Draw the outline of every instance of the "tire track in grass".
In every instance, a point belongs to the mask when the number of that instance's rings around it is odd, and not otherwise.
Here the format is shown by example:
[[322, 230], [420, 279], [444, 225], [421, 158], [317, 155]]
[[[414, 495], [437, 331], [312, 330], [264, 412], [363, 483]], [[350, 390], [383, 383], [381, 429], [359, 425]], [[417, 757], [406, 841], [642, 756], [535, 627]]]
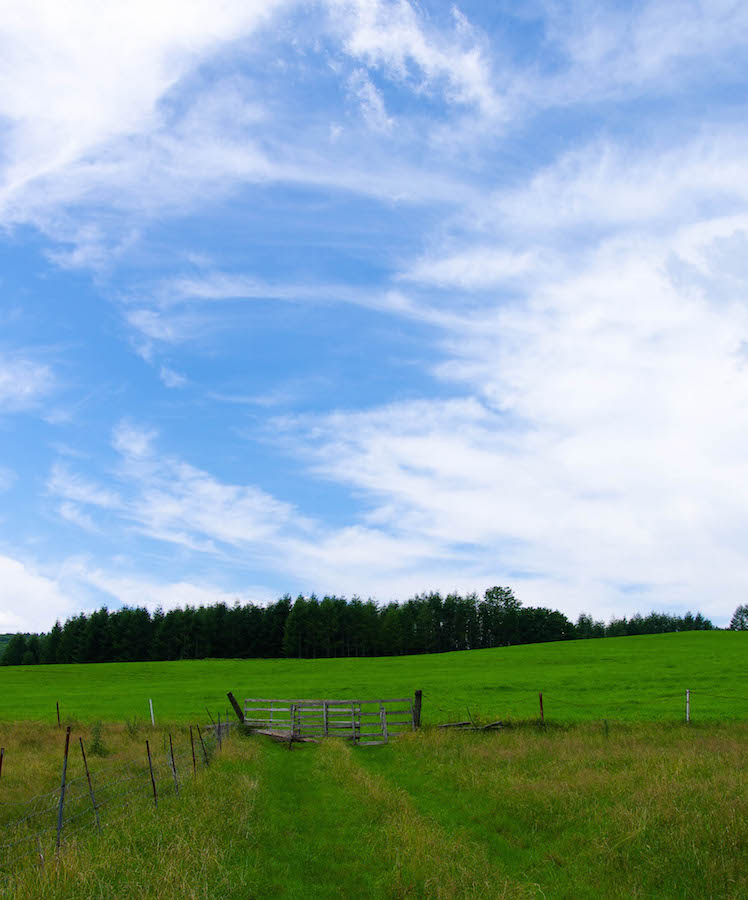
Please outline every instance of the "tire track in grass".
[[447, 900], [454, 898], [505, 898], [509, 900], [527, 900], [544, 896], [538, 885], [513, 882], [490, 859], [484, 849], [455, 832], [447, 832], [433, 820], [419, 813], [407, 792], [366, 769], [358, 758], [358, 753], [375, 751], [353, 750], [341, 741], [326, 741], [319, 748], [319, 770], [328, 784], [337, 784], [366, 815], [374, 852], [369, 860], [379, 867], [382, 878], [379, 897], [420, 897]]
[[308, 745], [295, 747], [290, 753], [284, 745], [270, 743], [261, 738], [261, 762], [258, 768], [257, 814], [252, 839], [241, 863], [247, 875], [245, 884], [251, 889], [241, 897], [262, 898], [277, 897], [310, 900], [344, 897], [365, 899], [388, 897], [388, 891], [375, 849], [375, 828], [368, 806], [359, 802], [345, 783], [330, 777], [324, 748]]

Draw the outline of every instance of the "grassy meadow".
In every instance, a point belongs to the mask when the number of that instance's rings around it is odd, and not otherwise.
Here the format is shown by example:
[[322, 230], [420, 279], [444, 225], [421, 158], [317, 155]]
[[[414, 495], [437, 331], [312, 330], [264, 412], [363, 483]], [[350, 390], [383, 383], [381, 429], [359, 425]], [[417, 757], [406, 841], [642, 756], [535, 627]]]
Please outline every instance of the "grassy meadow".
[[53, 722], [58, 699], [65, 719], [75, 721], [122, 721], [133, 716], [148, 718], [148, 698], [152, 698], [159, 721], [205, 721], [206, 705], [213, 714], [226, 707], [225, 693], [231, 689], [236, 697], [306, 697], [355, 698], [402, 697], [423, 690], [423, 722], [429, 724], [465, 718], [468, 707], [472, 715], [488, 719], [526, 719], [538, 716], [538, 692], [543, 691], [546, 717], [557, 722], [602, 721], [676, 721], [683, 717], [685, 689], [692, 690], [692, 713], [695, 720], [748, 719], [748, 632], [688, 632], [683, 633], [561, 642], [419, 656], [312, 660], [205, 660], [170, 662], [0, 667], [0, 723], [26, 719]]
[[748, 895], [748, 790], [746, 780], [748, 725], [731, 723], [706, 729], [658, 724], [601, 726], [585, 724], [563, 728], [518, 727], [499, 732], [465, 734], [425, 729], [380, 749], [355, 748], [337, 739], [288, 749], [261, 737], [233, 737], [207, 768], [187, 778], [177, 799], [165, 783], [160, 807], [154, 810], [145, 781], [125, 820], [112, 821], [101, 834], [79, 832], [68, 840], [57, 865], [50, 854], [45, 866], [27, 866], [0, 894], [16, 898], [236, 898], [490, 898], [743, 898]]
[[[7, 826], [30, 796], [56, 790], [65, 732], [54, 725], [56, 699], [73, 727], [69, 776], [80, 779], [83, 771], [76, 738], [81, 734], [90, 748], [98, 731], [102, 754], [90, 756], [96, 786], [126, 770], [135, 775], [126, 806], [102, 810], [104, 829], [70, 828], [58, 861], [46, 843], [44, 866], [33, 853], [11, 880], [0, 880], [0, 897], [39, 898], [366, 898], [726, 898], [748, 897], [748, 633], [694, 633], [571, 642], [396, 659], [262, 660], [0, 668], [0, 743], [7, 751], [0, 786], [0, 827]], [[423, 689], [425, 727], [382, 748], [362, 748], [335, 739], [288, 748], [260, 736], [235, 736], [193, 776], [186, 725], [224, 709], [227, 688], [239, 696], [403, 697]], [[474, 717], [510, 722], [498, 731], [463, 733], [428, 726], [464, 717], [468, 708]], [[148, 737], [158, 762], [159, 808], [154, 809], [144, 748]], [[179, 761], [181, 788], [177, 798], [164, 758], [171, 731]], [[683, 692], [692, 688], [692, 725], [683, 723]], [[537, 691], [545, 693], [546, 727], [537, 725]], [[148, 696], [154, 699], [158, 728], [146, 724]], [[53, 822], [54, 803], [44, 813]]]

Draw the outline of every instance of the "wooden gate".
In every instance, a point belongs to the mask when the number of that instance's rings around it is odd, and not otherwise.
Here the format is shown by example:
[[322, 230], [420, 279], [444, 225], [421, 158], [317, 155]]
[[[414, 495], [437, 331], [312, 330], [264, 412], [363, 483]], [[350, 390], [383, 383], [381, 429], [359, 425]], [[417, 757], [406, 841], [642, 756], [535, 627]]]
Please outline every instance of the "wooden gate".
[[415, 729], [414, 707], [412, 698], [376, 700], [274, 699], [252, 698], [244, 700], [244, 723], [252, 728], [280, 735], [287, 734], [291, 739], [295, 738], [315, 740], [326, 736], [341, 736], [362, 745], [384, 744], [397, 734]]

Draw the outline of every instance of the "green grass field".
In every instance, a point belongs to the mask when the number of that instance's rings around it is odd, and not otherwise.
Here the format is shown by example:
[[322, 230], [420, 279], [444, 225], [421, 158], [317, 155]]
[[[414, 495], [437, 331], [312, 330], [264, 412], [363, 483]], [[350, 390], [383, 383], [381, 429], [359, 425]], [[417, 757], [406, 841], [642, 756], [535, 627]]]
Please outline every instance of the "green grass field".
[[180, 796], [175, 798], [168, 774], [161, 777], [159, 809], [154, 809], [146, 776], [128, 808], [127, 818], [114, 820], [101, 834], [80, 831], [68, 840], [57, 864], [47, 848], [45, 866], [29, 865], [11, 882], [0, 885], [0, 896], [22, 900], [181, 898], [239, 900], [266, 898], [518, 898], [588, 900], [596, 898], [723, 898], [741, 900], [748, 895], [748, 789], [744, 775], [748, 756], [748, 725], [735, 723], [707, 728], [665, 725], [574, 726], [568, 729], [513, 728], [507, 731], [467, 734], [424, 729], [382, 749], [354, 748], [336, 739], [292, 750], [261, 737], [234, 737], [206, 770], [184, 777]]
[[[84, 828], [71, 835], [57, 863], [48, 849], [44, 868], [32, 859], [11, 882], [0, 882], [0, 897], [31, 898], [184, 898], [230, 900], [253, 898], [570, 898], [720, 898], [744, 900], [748, 890], [748, 634], [707, 632], [529, 646], [411, 658], [302, 661], [220, 661], [1, 669], [0, 741], [7, 753], [0, 786], [0, 812], [11, 812], [28, 797], [58, 783], [63, 732], [54, 726], [56, 698], [75, 732], [91, 742], [91, 722], [103, 718], [103, 742], [110, 754], [94, 762], [102, 780], [127, 762], [140, 771], [125, 817], [114, 815], [101, 836]], [[196, 778], [183, 760], [181, 794], [176, 798], [168, 771], [161, 769], [159, 809], [153, 809], [144, 745], [146, 736], [163, 756], [164, 734], [144, 724], [150, 696], [163, 729], [171, 730], [181, 753], [188, 752], [186, 721], [206, 721], [205, 707], [222, 710], [227, 688], [242, 696], [322, 696], [346, 698], [407, 695], [423, 689], [425, 728], [380, 748], [355, 747], [336, 739], [288, 748], [260, 736], [235, 736]], [[475, 717], [510, 720], [515, 726], [482, 733], [451, 732], [427, 726], [465, 716], [467, 706]], [[683, 692], [692, 689], [693, 724], [683, 723]], [[538, 690], [545, 692], [547, 727], [536, 724]], [[81, 760], [72, 756], [70, 775], [81, 777]]]
[[694, 720], [748, 719], [748, 632], [690, 632], [673, 634], [552, 643], [423, 656], [319, 660], [219, 660], [0, 668], [0, 722], [28, 719], [51, 722], [55, 716], [55, 702], [59, 700], [65, 719], [80, 721], [120, 721], [134, 716], [148, 718], [148, 698], [152, 698], [158, 719], [166, 721], [204, 721], [206, 705], [213, 714], [226, 707], [225, 693], [231, 689], [237, 697], [375, 698], [410, 696], [418, 688], [424, 693], [423, 721], [427, 724], [465, 718], [468, 707], [474, 716], [496, 719], [529, 719], [538, 716], [538, 692], [543, 691], [546, 718], [561, 722], [614, 720], [629, 721], [676, 721], [683, 717], [685, 689], [691, 689]]

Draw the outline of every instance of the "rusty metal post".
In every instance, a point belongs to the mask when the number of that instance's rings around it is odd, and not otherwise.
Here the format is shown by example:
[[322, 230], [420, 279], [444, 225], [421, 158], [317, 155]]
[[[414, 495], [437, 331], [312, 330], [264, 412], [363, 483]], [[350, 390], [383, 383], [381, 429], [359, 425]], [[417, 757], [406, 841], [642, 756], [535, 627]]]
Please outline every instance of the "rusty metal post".
[[90, 797], [96, 821], [98, 831], [101, 832], [101, 824], [91, 779], [83, 742], [81, 737], [79, 737], [80, 746], [89, 790]]
[[175, 763], [173, 749], [172, 735], [169, 732], [169, 740], [170, 754], [171, 766], [174, 780], [175, 788], [175, 792], [178, 796], [179, 792], [179, 789], [177, 773]]
[[154, 775], [150, 748], [148, 740], [146, 740], [146, 744], [149, 767], [154, 801], [154, 804], [156, 808], [158, 807], [157, 794], [157, 790]]
[[70, 734], [70, 725], [66, 730], [66, 735], [63, 764], [57, 820], [56, 851], [59, 851], [61, 839], [61, 834], [63, 825], [64, 803], [66, 788], [66, 778], [69, 748]]
[[199, 738], [203, 753], [205, 764], [207, 766], [209, 765], [209, 761], [206, 749], [201, 732], [199, 724], [196, 726]]

